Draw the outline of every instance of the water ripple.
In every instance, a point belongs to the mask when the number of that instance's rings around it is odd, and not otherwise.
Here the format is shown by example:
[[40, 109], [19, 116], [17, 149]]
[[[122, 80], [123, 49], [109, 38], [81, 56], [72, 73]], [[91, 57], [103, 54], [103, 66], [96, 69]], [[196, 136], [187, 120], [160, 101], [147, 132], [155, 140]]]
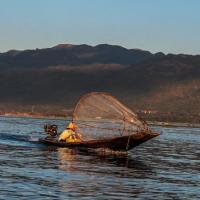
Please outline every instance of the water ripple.
[[181, 128], [151, 127], [162, 132], [160, 136], [134, 149], [128, 154], [116, 154], [112, 152], [105, 152], [99, 151], [48, 147], [38, 143], [38, 138], [43, 137], [42, 133], [43, 124], [50, 122], [58, 124], [61, 130], [65, 125], [65, 120], [35, 119], [0, 117], [0, 199], [112, 199], [133, 199], [141, 200], [146, 199], [159, 200], [166, 199], [195, 200], [200, 199], [200, 192], [199, 188], [200, 182], [200, 164], [199, 160], [200, 154], [200, 129], [196, 128]]

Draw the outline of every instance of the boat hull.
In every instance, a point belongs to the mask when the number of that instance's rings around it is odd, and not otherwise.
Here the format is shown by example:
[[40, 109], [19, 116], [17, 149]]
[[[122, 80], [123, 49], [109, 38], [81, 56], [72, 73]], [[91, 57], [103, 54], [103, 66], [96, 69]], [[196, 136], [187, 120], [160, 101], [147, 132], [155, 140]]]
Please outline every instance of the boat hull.
[[42, 138], [44, 139], [39, 139], [39, 143], [40, 142], [46, 145], [51, 145], [59, 147], [66, 147], [71, 148], [76, 147], [83, 148], [106, 148], [117, 151], [127, 151], [151, 139], [159, 135], [159, 133], [152, 132], [150, 133], [145, 133], [141, 132], [141, 133], [134, 134], [129, 136], [125, 136], [117, 137], [109, 139], [98, 140], [94, 140], [78, 142], [70, 143], [72, 142], [59, 142], [56, 138], [50, 137]]

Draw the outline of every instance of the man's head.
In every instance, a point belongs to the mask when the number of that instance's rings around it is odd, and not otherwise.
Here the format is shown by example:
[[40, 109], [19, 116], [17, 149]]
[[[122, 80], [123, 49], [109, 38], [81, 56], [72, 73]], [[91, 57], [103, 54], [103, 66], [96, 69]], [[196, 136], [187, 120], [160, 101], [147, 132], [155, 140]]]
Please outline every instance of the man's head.
[[67, 129], [73, 130], [74, 132], [76, 129], [76, 125], [72, 122], [71, 121], [67, 127]]

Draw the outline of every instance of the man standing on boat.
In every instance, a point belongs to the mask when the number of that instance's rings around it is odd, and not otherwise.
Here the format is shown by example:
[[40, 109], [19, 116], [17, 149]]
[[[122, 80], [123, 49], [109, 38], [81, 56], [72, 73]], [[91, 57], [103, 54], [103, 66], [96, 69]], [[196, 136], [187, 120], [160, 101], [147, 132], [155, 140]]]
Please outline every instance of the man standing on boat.
[[77, 128], [76, 124], [74, 122], [70, 122], [68, 126], [66, 128], [60, 135], [58, 141], [69, 142], [80, 142], [82, 141], [81, 136], [80, 134], [76, 132]]

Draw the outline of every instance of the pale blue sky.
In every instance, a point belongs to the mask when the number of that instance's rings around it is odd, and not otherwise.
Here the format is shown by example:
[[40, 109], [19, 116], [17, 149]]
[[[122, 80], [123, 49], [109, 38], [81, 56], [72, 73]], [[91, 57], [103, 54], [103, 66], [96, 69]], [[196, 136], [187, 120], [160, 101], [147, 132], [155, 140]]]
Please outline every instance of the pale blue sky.
[[162, 51], [166, 53], [177, 53], [200, 54], [200, 0], [0, 0], [0, 53], [12, 49], [29, 49], [50, 47], [60, 43], [83, 44], [96, 45], [102, 43], [121, 45], [128, 48], [138, 48], [148, 50], [152, 52]]

